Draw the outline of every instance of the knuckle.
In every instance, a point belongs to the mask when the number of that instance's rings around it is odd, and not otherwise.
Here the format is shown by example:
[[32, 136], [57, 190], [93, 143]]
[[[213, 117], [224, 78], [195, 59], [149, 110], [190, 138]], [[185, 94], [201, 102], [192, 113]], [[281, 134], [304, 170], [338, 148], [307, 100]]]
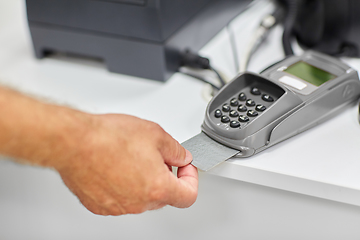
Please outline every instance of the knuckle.
[[150, 123], [148, 127], [149, 132], [151, 133], [153, 137], [158, 138], [160, 138], [161, 139], [164, 133], [165, 133], [163, 129], [159, 124], [155, 123]]
[[153, 130], [156, 131], [162, 131], [163, 130], [161, 126], [157, 123], [154, 123], [154, 121], [151, 125]]

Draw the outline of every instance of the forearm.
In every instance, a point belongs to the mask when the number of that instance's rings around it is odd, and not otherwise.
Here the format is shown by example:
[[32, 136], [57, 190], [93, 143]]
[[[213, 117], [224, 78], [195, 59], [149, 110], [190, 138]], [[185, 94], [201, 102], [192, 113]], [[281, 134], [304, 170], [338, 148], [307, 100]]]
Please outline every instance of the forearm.
[[29, 163], [43, 166], [60, 168], [62, 163], [78, 155], [79, 148], [74, 148], [86, 138], [87, 130], [91, 128], [92, 122], [92, 117], [90, 115], [64, 107], [43, 103], [9, 89], [0, 87], [0, 154], [23, 160]]

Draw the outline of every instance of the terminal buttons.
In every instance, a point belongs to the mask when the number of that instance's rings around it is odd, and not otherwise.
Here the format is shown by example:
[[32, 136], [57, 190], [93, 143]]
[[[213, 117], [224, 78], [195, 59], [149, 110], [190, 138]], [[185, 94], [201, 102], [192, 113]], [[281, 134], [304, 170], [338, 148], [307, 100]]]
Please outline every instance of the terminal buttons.
[[230, 127], [235, 128], [239, 128], [240, 127], [240, 123], [237, 121], [234, 120], [230, 122]]
[[246, 97], [245, 93], [241, 92], [238, 97], [239, 100], [241, 101], [245, 101], [247, 99], [247, 95]]
[[269, 106], [276, 100], [266, 89], [262, 89], [255, 87], [248, 86], [241, 90], [237, 93], [227, 98], [223, 104], [213, 110], [212, 115], [213, 119], [218, 126], [221, 126], [222, 129], [226, 129], [226, 131], [238, 129], [239, 130], [243, 129], [254, 120], [259, 117], [262, 113], [266, 111]]
[[267, 102], [273, 102], [274, 100], [270, 95], [266, 94], [265, 93], [262, 97], [263, 100]]
[[254, 95], [261, 95], [261, 91], [259, 89], [255, 87], [253, 87], [250, 92]]
[[222, 109], [224, 112], [228, 112], [232, 109], [231, 108], [229, 105], [225, 104], [224, 104], [222, 108]]
[[262, 112], [266, 110], [266, 107], [264, 105], [258, 104], [255, 108], [256, 111], [258, 111]]
[[220, 109], [217, 109], [214, 114], [214, 115], [216, 118], [220, 118], [222, 115], [222, 113]]
[[239, 104], [238, 100], [236, 98], [232, 98], [234, 99], [231, 99], [230, 104], [232, 106], [238, 106]]
[[256, 104], [254, 100], [250, 99], [249, 98], [246, 102], [246, 105], [252, 107], [250, 106], [255, 106]]
[[258, 116], [258, 112], [257, 112], [253, 110], [249, 110], [247, 113], [248, 116], [250, 117], [254, 117]]
[[246, 106], [241, 104], [240, 106], [239, 104], [238, 111], [241, 112], [246, 112], [247, 111], [247, 107]]
[[221, 122], [226, 123], [230, 122], [230, 118], [227, 116], [223, 115], [221, 118]]
[[240, 115], [239, 117], [239, 121], [242, 122], [248, 122], [250, 120], [247, 116], [243, 115]]
[[231, 117], [238, 117], [239, 115], [239, 113], [237, 111], [233, 110], [229, 113], [230, 118]]

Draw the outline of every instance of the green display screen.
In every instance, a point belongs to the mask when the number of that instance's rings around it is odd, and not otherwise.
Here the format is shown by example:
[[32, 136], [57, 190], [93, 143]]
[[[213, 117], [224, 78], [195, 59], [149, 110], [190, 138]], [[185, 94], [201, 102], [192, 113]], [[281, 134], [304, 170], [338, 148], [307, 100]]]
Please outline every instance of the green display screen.
[[337, 77], [337, 76], [313, 66], [303, 61], [294, 64], [289, 67], [285, 70], [284, 71], [295, 76], [308, 82], [316, 86], [319, 86], [328, 81]]

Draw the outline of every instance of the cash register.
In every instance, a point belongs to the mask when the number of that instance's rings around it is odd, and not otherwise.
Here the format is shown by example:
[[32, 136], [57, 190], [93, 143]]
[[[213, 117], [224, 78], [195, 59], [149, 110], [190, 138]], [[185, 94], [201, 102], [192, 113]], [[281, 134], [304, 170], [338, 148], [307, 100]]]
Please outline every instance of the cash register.
[[58, 52], [101, 59], [110, 71], [154, 80], [165, 81], [179, 68], [179, 53], [185, 49], [197, 51], [202, 47], [236, 16], [240, 13], [250, 1], [246, 0], [26, 0], [27, 11], [29, 27], [35, 52], [37, 58], [44, 58], [49, 54]]

